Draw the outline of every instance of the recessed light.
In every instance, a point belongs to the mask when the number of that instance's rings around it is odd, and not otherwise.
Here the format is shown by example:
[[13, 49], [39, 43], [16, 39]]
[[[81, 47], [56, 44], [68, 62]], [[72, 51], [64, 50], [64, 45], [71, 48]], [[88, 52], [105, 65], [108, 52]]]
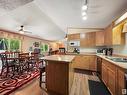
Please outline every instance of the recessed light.
[[84, 11], [83, 13], [82, 11], [82, 16], [84, 16], [88, 14]]
[[88, 7], [87, 5], [83, 5], [82, 8], [83, 12], [85, 10], [86, 11]]
[[87, 16], [83, 16], [82, 20], [83, 18], [83, 20], [87, 20]]

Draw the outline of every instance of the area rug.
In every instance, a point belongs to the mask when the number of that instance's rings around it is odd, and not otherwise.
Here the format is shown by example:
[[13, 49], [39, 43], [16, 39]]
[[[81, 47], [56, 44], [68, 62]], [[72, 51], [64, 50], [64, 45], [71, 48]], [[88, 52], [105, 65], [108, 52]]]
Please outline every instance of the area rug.
[[37, 69], [36, 71], [26, 72], [22, 73], [24, 74], [19, 75], [15, 75], [11, 77], [7, 78], [0, 78], [0, 95], [8, 95], [17, 89], [30, 81], [39, 76], [39, 72]]
[[89, 85], [90, 95], [112, 95], [110, 93], [103, 83], [101, 82], [96, 81], [88, 80]]

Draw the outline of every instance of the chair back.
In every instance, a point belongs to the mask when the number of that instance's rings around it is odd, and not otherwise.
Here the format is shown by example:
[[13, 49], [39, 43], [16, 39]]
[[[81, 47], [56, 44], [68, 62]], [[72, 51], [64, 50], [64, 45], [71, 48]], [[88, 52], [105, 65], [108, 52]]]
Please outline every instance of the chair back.
[[29, 53], [20, 53], [19, 56], [21, 58], [25, 58], [29, 56]]
[[59, 53], [57, 54], [62, 54], [60, 55], [65, 54], [66, 54], [66, 52], [65, 48], [59, 48]]
[[5, 53], [1, 53], [0, 56], [2, 62], [2, 66], [4, 66], [8, 65], [7, 56]]

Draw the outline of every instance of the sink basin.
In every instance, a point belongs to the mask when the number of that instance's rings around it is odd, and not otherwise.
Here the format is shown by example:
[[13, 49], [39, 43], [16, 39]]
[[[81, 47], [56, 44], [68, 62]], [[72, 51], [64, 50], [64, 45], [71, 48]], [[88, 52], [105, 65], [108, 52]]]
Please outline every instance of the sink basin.
[[127, 58], [115, 57], [105, 57], [113, 61], [118, 62], [127, 62]]

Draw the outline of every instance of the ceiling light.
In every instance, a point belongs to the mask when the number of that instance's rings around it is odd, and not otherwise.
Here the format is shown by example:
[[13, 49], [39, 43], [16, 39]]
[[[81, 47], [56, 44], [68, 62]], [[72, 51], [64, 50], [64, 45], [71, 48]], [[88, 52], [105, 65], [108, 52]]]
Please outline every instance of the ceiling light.
[[87, 10], [88, 6], [87, 5], [83, 5], [82, 8], [82, 10]]
[[84, 16], [88, 14], [84, 11], [83, 13], [82, 11], [82, 16]]
[[83, 16], [83, 20], [87, 20], [87, 16]]

